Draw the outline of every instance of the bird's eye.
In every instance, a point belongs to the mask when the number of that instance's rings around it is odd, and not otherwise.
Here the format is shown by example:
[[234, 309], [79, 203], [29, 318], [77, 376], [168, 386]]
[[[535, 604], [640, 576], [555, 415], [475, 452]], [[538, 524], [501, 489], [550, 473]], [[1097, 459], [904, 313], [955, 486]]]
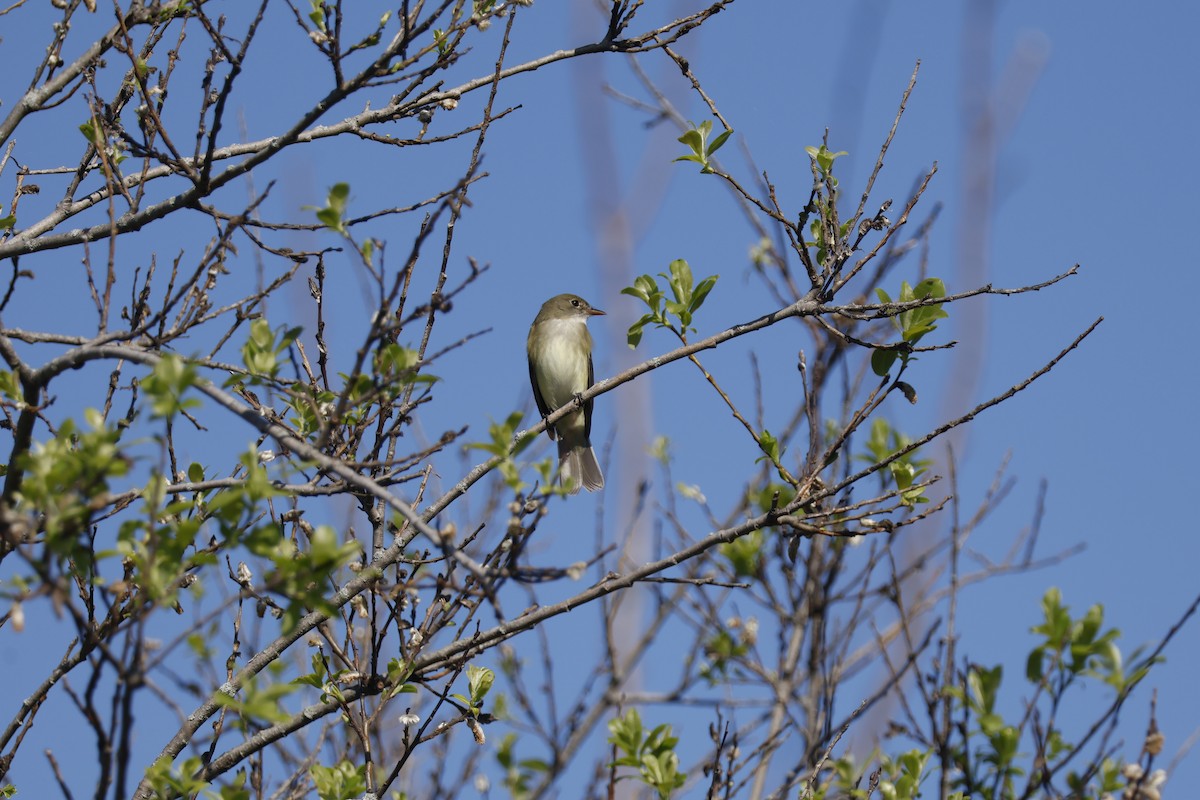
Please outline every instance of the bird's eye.
[[572, 306], [577, 307], [579, 307], [580, 303], [581, 302], [577, 299], [573, 299], [571, 302]]

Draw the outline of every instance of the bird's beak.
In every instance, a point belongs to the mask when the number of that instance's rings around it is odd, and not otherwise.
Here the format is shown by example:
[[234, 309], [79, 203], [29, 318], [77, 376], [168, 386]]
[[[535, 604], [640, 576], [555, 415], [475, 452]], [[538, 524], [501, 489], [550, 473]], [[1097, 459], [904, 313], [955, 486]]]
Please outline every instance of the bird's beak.
[[606, 315], [606, 312], [595, 308], [590, 308], [588, 314], [592, 316], [601, 315]]

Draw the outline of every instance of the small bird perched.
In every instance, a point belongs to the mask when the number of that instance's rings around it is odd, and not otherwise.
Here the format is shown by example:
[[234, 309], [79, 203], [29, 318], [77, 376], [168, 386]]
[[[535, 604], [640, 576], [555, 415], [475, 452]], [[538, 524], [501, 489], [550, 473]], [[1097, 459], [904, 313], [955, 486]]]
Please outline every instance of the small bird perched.
[[[574, 294], [562, 294], [545, 301], [532, 325], [526, 342], [530, 378], [536, 403], [543, 418], [570, 402], [593, 384], [592, 339], [587, 328], [588, 318], [605, 314]], [[573, 494], [582, 486], [592, 492], [604, 487], [604, 479], [590, 442], [593, 402], [589, 399], [577, 410], [568, 414], [546, 429], [549, 437], [558, 442], [560, 484]]]

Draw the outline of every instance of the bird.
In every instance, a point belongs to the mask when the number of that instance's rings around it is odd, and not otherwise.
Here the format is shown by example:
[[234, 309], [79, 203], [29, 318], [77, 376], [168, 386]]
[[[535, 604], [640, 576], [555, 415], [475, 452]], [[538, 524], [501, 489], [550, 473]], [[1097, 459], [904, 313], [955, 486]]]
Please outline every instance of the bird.
[[[530, 379], [536, 404], [543, 418], [571, 402], [593, 384], [592, 339], [586, 324], [591, 317], [606, 314], [575, 294], [560, 294], [544, 302], [531, 327], [527, 340], [527, 353]], [[558, 479], [561, 486], [571, 494], [577, 494], [581, 486], [590, 492], [604, 488], [604, 478], [590, 442], [593, 402], [590, 398], [578, 409], [567, 414], [545, 429], [551, 440], [557, 441], [559, 461]]]

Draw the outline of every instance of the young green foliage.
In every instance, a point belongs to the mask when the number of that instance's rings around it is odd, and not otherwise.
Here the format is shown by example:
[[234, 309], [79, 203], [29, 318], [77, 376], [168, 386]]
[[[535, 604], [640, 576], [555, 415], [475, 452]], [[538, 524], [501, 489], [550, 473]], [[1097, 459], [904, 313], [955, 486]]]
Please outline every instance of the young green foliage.
[[[936, 329], [935, 321], [949, 316], [940, 303], [934, 303], [904, 311], [892, 317], [892, 322], [906, 345], [913, 346], [924, 336]], [[942, 298], [947, 296], [943, 282], [936, 278], [926, 278], [913, 287], [903, 281], [899, 298], [894, 302], [883, 288], [877, 288], [876, 292], [881, 302], [887, 304], [895, 302], [906, 303], [933, 298]], [[871, 356], [872, 370], [880, 377], [886, 376], [898, 357], [904, 367], [914, 357], [903, 349], [884, 349], [876, 349]]]
[[[1143, 678], [1151, 664], [1143, 661], [1127, 674], [1124, 669], [1122, 657], [1116, 642], [1120, 635], [1119, 629], [1102, 630], [1104, 612], [1101, 604], [1092, 605], [1080, 619], [1072, 619], [1069, 608], [1062, 601], [1060, 590], [1052, 587], [1045, 594], [1042, 601], [1044, 621], [1031, 630], [1042, 638], [1042, 643], [1029, 653], [1026, 666], [1026, 676], [1032, 683], [1063, 686], [1079, 677], [1095, 677], [1119, 691], [1123, 691]], [[1136, 660], [1139, 652], [1132, 654]]]
[[327, 33], [326, 20], [326, 16], [324, 10], [324, 0], [310, 0], [310, 4], [311, 10], [308, 16], [316, 28], [322, 33]]
[[259, 525], [246, 539], [245, 543], [252, 553], [271, 562], [272, 567], [264, 577], [266, 584], [279, 593], [288, 603], [282, 618], [282, 631], [290, 633], [306, 611], [318, 609], [331, 615], [335, 610], [326, 597], [326, 588], [335, 572], [362, 554], [360, 546], [356, 541], [338, 542], [336, 532], [332, 527], [323, 525], [313, 528], [308, 538], [308, 547], [302, 550], [293, 539], [285, 536], [274, 524]]
[[465, 448], [481, 450], [493, 456], [500, 456], [502, 460], [497, 467], [504, 482], [515, 494], [527, 488], [528, 484], [521, 480], [519, 467], [513, 457], [521, 452], [534, 441], [536, 437], [526, 436], [520, 440], [516, 440], [516, 433], [524, 415], [519, 411], [513, 411], [501, 422], [491, 422], [488, 427], [489, 441], [468, 443]]
[[850, 231], [852, 221], [840, 223], [837, 205], [839, 195], [838, 181], [832, 174], [834, 163], [838, 157], [848, 155], [846, 151], [832, 152], [823, 144], [818, 147], [809, 146], [804, 149], [809, 155], [814, 176], [813, 199], [805, 214], [815, 212], [807, 226], [812, 239], [804, 242], [806, 247], [815, 249], [815, 262], [822, 267], [827, 266], [831, 254], [845, 251], [843, 245]]
[[443, 29], [433, 29], [433, 34], [437, 50], [440, 56], [444, 57], [449, 54], [451, 44], [448, 34]]
[[252, 722], [281, 723], [291, 718], [291, 714], [280, 704], [283, 699], [297, 690], [297, 686], [291, 682], [266, 682], [261, 675], [246, 681], [236, 697], [219, 690], [215, 695], [216, 704], [237, 713], [245, 729], [252, 729]]
[[164, 756], [154, 762], [146, 771], [146, 779], [155, 792], [154, 798], [195, 797], [208, 786], [210, 782], [192, 777], [203, 769], [203, 762], [198, 755], [183, 760], [176, 769], [171, 758]]
[[510, 732], [506, 734], [496, 752], [496, 759], [504, 771], [503, 786], [507, 789], [512, 800], [525, 800], [530, 794], [532, 782], [537, 774], [543, 774], [549, 771], [549, 765], [546, 761], [538, 759], [518, 759], [514, 753], [518, 734]]
[[194, 568], [214, 563], [217, 559], [211, 552], [194, 550], [194, 544], [204, 520], [201, 500], [194, 498], [177, 499], [167, 504], [166, 479], [155, 472], [141, 492], [144, 503], [142, 513], [121, 523], [115, 554], [119, 554], [132, 569], [136, 587], [140, 590], [139, 601], [148, 601], [161, 605], [175, 605], [185, 575]]
[[397, 388], [414, 384], [423, 385], [431, 385], [439, 380], [436, 376], [419, 373], [422, 366], [418, 351], [395, 344], [387, 344], [377, 350], [374, 361], [375, 365], [374, 373], [377, 382], [382, 385]]
[[91, 562], [91, 549], [81, 537], [99, 506], [94, 501], [107, 497], [110, 480], [127, 474], [131, 464], [118, 447], [121, 434], [119, 429], [109, 427], [99, 411], [87, 408], [84, 413], [89, 429], [79, 430], [73, 420], [68, 419], [59, 426], [56, 436], [43, 443], [37, 443], [19, 459], [19, 465], [24, 474], [18, 497], [17, 512], [39, 515], [46, 546], [54, 553], [67, 560], [82, 564]]
[[999, 665], [990, 669], [974, 664], [967, 673], [967, 693], [963, 699], [975, 721], [986, 745], [976, 749], [977, 762], [984, 765], [984, 781], [988, 783], [996, 782], [1003, 786], [1004, 796], [1010, 796], [1015, 778], [1025, 774], [1025, 770], [1015, 763], [1020, 742], [1020, 730], [1007, 722], [995, 709], [1004, 669]]
[[1110, 758], [1105, 758], [1100, 762], [1099, 768], [1090, 780], [1074, 771], [1069, 771], [1066, 776], [1066, 782], [1072, 797], [1090, 798], [1095, 797], [1104, 800], [1123, 796], [1123, 790], [1129, 788], [1121, 764]]
[[451, 696], [461, 701], [473, 716], [478, 717], [480, 713], [486, 696], [493, 686], [495, 678], [494, 672], [490, 669], [473, 665], [469, 665], [467, 669], [469, 697], [457, 693]]
[[[922, 476], [926, 474], [933, 461], [918, 458], [919, 449], [898, 457], [888, 465], [889, 472], [900, 492], [900, 501], [907, 506], [930, 501], [924, 495], [925, 487], [915, 485]], [[869, 463], [877, 463], [886, 459], [911, 444], [911, 439], [893, 428], [885, 419], [877, 417], [872, 422], [869, 436], [866, 443], [867, 453], [856, 457]]]
[[[920, 784], [926, 777], [925, 770], [933, 751], [912, 749], [896, 756], [880, 755], [877, 751], [866, 762], [877, 762], [877, 767], [872, 771], [872, 777], [877, 778], [879, 796], [891, 800], [912, 800], [924, 796], [920, 791]], [[873, 790], [864, 786], [864, 769], [851, 754], [833, 760], [830, 777], [820, 784], [813, 787], [811, 795], [804, 792], [800, 796], [806, 800], [868, 800], [876, 796]], [[960, 792], [949, 792], [943, 800], [970, 800]]]
[[718, 546], [719, 553], [729, 562], [729, 566], [735, 576], [739, 577], [758, 577], [762, 576], [763, 560], [763, 532], [757, 530]]
[[152, 417], [171, 420], [182, 411], [199, 407], [202, 403], [197, 399], [181, 399], [184, 392], [196, 384], [198, 376], [195, 366], [185, 361], [175, 354], [167, 353], [158, 361], [150, 375], [140, 381], [140, 386], [151, 400]]
[[366, 764], [356, 766], [346, 760], [342, 760], [332, 767], [315, 765], [310, 768], [309, 773], [320, 800], [349, 800], [362, 796], [366, 789], [365, 774]]
[[691, 268], [685, 260], [677, 259], [670, 263], [668, 273], [658, 273], [666, 281], [674, 299], [668, 299], [664, 291], [653, 277], [645, 274], [636, 278], [633, 286], [622, 289], [621, 293], [641, 300], [649, 308], [649, 312], [645, 314], [628, 329], [627, 341], [631, 349], [636, 348], [642, 339], [644, 326], [651, 324], [672, 331], [682, 341], [686, 341], [687, 333], [696, 329], [692, 327], [693, 317], [714, 287], [719, 276], [711, 275], [694, 284]]
[[387, 667], [387, 679], [392, 688], [386, 696], [393, 697], [399, 694], [415, 694], [419, 691], [415, 685], [406, 682], [413, 672], [412, 662], [397, 658], [389, 659]]
[[287, 419], [299, 437], [305, 438], [317, 435], [329, 421], [324, 414], [335, 409], [338, 397], [333, 392], [306, 385], [297, 385], [288, 397], [288, 406], [294, 414]]
[[[972, 798], [986, 787], [990, 790], [980, 797], [1008, 798], [1018, 796], [1017, 779], [1034, 770], [1030, 780], [1036, 783], [1041, 773], [1055, 770], [1063, 761], [1073, 757], [1081, 745], [1068, 739], [1062, 730], [1052, 726], [1040, 732], [1041, 752], [1031, 768], [1025, 766], [1026, 755], [1021, 751], [1023, 733], [1030, 720], [1055, 719], [1054, 711], [1065, 702], [1067, 689], [1084, 680], [1097, 680], [1121, 694], [1144, 676], [1154, 660], [1140, 659], [1127, 676], [1122, 672], [1117, 629], [1103, 630], [1103, 609], [1096, 604], [1076, 620], [1072, 617], [1057, 588], [1050, 588], [1042, 599], [1043, 622], [1031, 629], [1043, 640], [1028, 653], [1025, 676], [1040, 688], [1037, 695], [1048, 710], [1045, 715], [1024, 713], [1018, 725], [1010, 722], [1001, 714], [999, 700], [1003, 676], [1003, 667], [972, 664], [966, 672], [964, 685], [949, 685], [942, 690], [954, 699], [963, 713], [967, 741], [955, 750], [956, 784], [968, 790]], [[1085, 775], [1068, 772], [1064, 777], [1073, 797], [1096, 798], [1122, 790], [1120, 766], [1106, 757], [1095, 771]]]
[[[704, 642], [705, 662], [700, 666], [699, 673], [711, 685], [715, 686], [727, 680], [737, 661], [749, 654], [752, 641], [743, 631], [741, 636], [736, 636], [728, 630], [722, 628]], [[740, 676], [741, 671], [735, 673]]]
[[128, 156], [124, 153], [125, 147], [119, 139], [114, 139], [112, 144], [107, 144], [102, 128], [96, 124], [95, 118], [80, 125], [79, 130], [88, 141], [99, 151], [104, 153], [109, 164], [115, 168], [119, 166]]
[[376, 28], [357, 42], [346, 49], [347, 54], [351, 53], [364, 49], [377, 46], [380, 42], [387, 24], [391, 17], [391, 11], [385, 11], [380, 17]]
[[217, 523], [223, 536], [227, 538], [230, 545], [240, 542], [247, 534], [259, 516], [259, 509], [268, 499], [280, 496], [281, 492], [271, 480], [264, 465], [260, 462], [256, 451], [251, 448], [242, 453], [239, 459], [243, 477], [240, 482], [214, 492], [204, 498], [204, 508], [208, 518]]
[[346, 226], [345, 213], [347, 209], [350, 187], [348, 183], [340, 182], [331, 187], [327, 195], [326, 205], [322, 207], [306, 206], [306, 210], [315, 210], [317, 218], [325, 227], [334, 232], [344, 236], [348, 234], [348, 230]]
[[[252, 321], [249, 336], [242, 347], [243, 362], [249, 375], [251, 384], [258, 384], [263, 379], [274, 379], [278, 374], [281, 367], [280, 356], [291, 347], [302, 331], [301, 327], [281, 328], [272, 330], [267, 320], [260, 318]], [[236, 382], [238, 378], [231, 378], [230, 382]]]
[[777, 465], [782, 454], [781, 445], [775, 436], [765, 429], [756, 438], [758, 444], [765, 456], [756, 459], [756, 462], [766, 459]]
[[885, 800], [914, 800], [921, 796], [919, 791], [924, 769], [929, 757], [929, 753], [914, 749], [901, 754], [895, 758], [882, 758], [879, 766], [881, 777], [879, 786], [880, 794]]
[[[608, 742], [614, 745], [619, 754], [611, 766], [637, 768], [638, 778], [645, 784], [655, 790], [660, 800], [665, 800], [686, 782], [686, 774], [679, 772], [678, 758], [674, 749], [679, 740], [671, 735], [671, 726], [666, 724], [656, 726], [647, 736], [636, 708], [631, 708], [621, 717], [615, 718], [608, 723], [609, 735]], [[623, 775], [618, 780], [628, 777]]]
[[711, 120], [707, 120], [697, 125], [693, 124], [691, 128], [677, 139], [690, 149], [691, 153], [678, 157], [673, 161], [691, 161], [700, 164], [702, 174], [711, 174], [713, 170], [709, 162], [714, 153], [722, 146], [733, 133], [733, 129], [728, 129], [719, 134], [711, 143], [707, 141], [713, 126]]
[[848, 155], [847, 151], [831, 152], [826, 145], [822, 144], [818, 147], [808, 146], [804, 148], [816, 169], [821, 180], [831, 182], [832, 186], [837, 187], [837, 180], [832, 175], [833, 165], [837, 158]]

